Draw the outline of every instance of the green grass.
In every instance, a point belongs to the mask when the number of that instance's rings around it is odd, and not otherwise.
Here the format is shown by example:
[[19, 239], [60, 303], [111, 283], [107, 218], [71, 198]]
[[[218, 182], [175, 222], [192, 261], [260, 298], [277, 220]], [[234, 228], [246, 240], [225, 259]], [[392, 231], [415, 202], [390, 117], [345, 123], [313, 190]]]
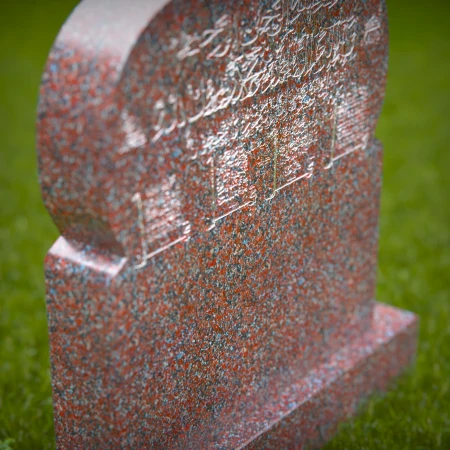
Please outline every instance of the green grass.
[[[443, 0], [416, 1], [390, 0], [391, 39], [390, 73], [385, 106], [378, 130], [378, 137], [385, 143], [385, 166], [382, 199], [380, 257], [378, 300], [417, 312], [421, 317], [420, 341], [416, 368], [400, 380], [396, 388], [383, 397], [372, 397], [363, 413], [355, 420], [342, 426], [340, 434], [328, 445], [328, 449], [450, 449], [450, 75], [450, 34], [447, 22], [450, 15], [450, 2]], [[54, 446], [43, 274], [43, 256], [57, 236], [57, 231], [43, 208], [37, 183], [34, 137], [35, 107], [40, 76], [47, 52], [62, 22], [76, 2], [72, 0], [38, 2], [12, 1], [0, 7], [0, 342], [0, 449], [50, 449]]]

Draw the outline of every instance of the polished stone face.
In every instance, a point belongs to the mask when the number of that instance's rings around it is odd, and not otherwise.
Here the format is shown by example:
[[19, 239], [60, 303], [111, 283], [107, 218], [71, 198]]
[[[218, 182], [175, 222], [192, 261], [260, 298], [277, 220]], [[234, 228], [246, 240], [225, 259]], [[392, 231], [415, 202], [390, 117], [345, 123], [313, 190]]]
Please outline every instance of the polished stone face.
[[387, 20], [383, 0], [277, 0], [205, 1], [84, 0], [64, 26], [52, 50], [43, 79], [39, 109], [38, 144], [42, 191], [46, 205], [61, 233], [46, 260], [48, 301], [57, 439], [60, 447], [135, 448], [289, 448], [320, 444], [332, 434], [338, 422], [373, 388], [380, 388], [407, 363], [414, 352], [414, 317], [374, 303], [382, 149], [373, 136], [383, 97], [387, 65]]

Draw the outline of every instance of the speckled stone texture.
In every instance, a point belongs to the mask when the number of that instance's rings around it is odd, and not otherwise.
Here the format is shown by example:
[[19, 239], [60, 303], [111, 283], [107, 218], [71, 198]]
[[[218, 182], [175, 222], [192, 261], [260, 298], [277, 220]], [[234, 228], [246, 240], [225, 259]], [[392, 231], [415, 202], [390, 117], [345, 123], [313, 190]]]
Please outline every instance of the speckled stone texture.
[[40, 94], [37, 140], [43, 199], [61, 234], [46, 258], [47, 295], [57, 444], [59, 449], [233, 449], [283, 449], [320, 447], [371, 392], [383, 388], [414, 359], [416, 336], [416, 316], [374, 302], [382, 148], [373, 135], [383, 99], [387, 65], [387, 24], [384, 0], [83, 0], [62, 29], [48, 59]]

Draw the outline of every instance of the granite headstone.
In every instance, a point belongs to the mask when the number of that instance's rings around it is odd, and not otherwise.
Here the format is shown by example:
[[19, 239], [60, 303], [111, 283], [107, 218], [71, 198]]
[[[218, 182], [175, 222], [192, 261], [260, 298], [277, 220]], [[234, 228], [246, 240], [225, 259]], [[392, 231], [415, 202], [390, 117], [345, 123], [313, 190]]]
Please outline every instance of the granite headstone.
[[384, 388], [415, 356], [416, 316], [375, 302], [379, 203], [383, 149], [373, 135], [384, 97], [388, 46], [386, 10], [384, 0], [83, 0], [63, 27], [50, 54], [41, 85], [37, 133], [40, 179], [44, 201], [61, 235], [50, 251], [45, 262], [57, 448], [146, 449], [285, 449], [321, 446], [372, 391]]

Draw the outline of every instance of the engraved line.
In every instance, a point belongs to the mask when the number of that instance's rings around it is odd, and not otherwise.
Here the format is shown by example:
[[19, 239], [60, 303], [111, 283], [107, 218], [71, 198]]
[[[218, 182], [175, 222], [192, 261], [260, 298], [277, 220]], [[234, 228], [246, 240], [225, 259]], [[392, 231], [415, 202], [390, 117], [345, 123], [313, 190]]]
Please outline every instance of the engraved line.
[[337, 109], [337, 102], [335, 102], [333, 116], [332, 140], [331, 147], [331, 154], [330, 163], [325, 166], [325, 169], [328, 169], [332, 167], [332, 164], [334, 160], [335, 148], [336, 143], [337, 127], [338, 118]]
[[277, 188], [276, 191], [280, 191], [286, 187], [298, 181], [303, 178], [307, 177], [311, 175], [310, 172], [308, 172], [300, 176], [293, 179], [294, 180], [289, 181], [283, 185]]
[[332, 159], [334, 158], [336, 141], [337, 129], [338, 116], [337, 111], [337, 102], [335, 102], [334, 109], [333, 125], [332, 136], [331, 156], [331, 160]]
[[277, 176], [278, 156], [278, 145], [276, 138], [274, 140], [274, 158], [273, 165], [274, 163], [273, 182], [273, 194], [274, 196], [277, 190]]
[[138, 191], [132, 198], [132, 200], [136, 205], [138, 210], [138, 214], [139, 226], [141, 233], [141, 240], [142, 254], [143, 262], [145, 265], [145, 258], [148, 250], [147, 246], [147, 242], [145, 238], [145, 228], [143, 208], [142, 199], [141, 195]]
[[136, 269], [144, 268], [148, 260], [162, 252], [177, 244], [178, 243], [188, 240], [188, 236], [181, 236], [183, 237], [177, 239], [166, 245], [151, 253], [146, 255], [143, 261], [143, 262], [138, 265], [135, 266]]
[[365, 149], [365, 145], [363, 144], [359, 144], [352, 149], [345, 152], [332, 159], [333, 162], [339, 159], [356, 151], [360, 149], [364, 150]]
[[238, 207], [214, 219], [214, 222], [218, 222], [217, 221], [222, 219], [243, 208], [254, 203], [254, 201], [249, 201]]
[[216, 178], [216, 173], [215, 156], [215, 152], [214, 152], [211, 157], [212, 161], [211, 179], [212, 197], [212, 207], [213, 211], [215, 211], [217, 207], [217, 199]]

